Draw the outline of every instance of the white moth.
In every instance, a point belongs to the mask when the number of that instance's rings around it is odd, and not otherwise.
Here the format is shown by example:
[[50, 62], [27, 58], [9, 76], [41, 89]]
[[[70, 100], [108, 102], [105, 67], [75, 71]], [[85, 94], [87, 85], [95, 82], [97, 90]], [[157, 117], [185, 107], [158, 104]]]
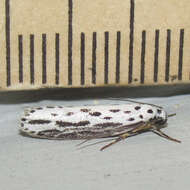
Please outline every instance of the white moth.
[[110, 105], [88, 106], [73, 107], [57, 106], [51, 106], [31, 108], [26, 109], [23, 116], [21, 118], [21, 123], [20, 128], [21, 132], [28, 135], [32, 137], [40, 138], [55, 139], [83, 139], [87, 140], [90, 139], [112, 137], [117, 137], [114, 141], [103, 147], [100, 149], [102, 150], [115, 143], [119, 141], [128, 137], [136, 135], [147, 131], [151, 131], [157, 134], [162, 137], [166, 138], [173, 141], [181, 142], [175, 139], [174, 139], [163, 133], [160, 129], [167, 125], [167, 114], [162, 107], [156, 106], [155, 105], [132, 102], [122, 105]]

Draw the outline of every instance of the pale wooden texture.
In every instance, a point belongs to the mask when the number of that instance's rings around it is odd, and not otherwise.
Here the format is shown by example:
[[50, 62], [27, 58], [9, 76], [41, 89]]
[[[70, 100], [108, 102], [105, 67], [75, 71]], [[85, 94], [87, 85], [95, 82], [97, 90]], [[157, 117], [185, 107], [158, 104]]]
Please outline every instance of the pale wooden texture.
[[[125, 86], [169, 84], [189, 83], [190, 61], [189, 53], [190, 49], [189, 43], [190, 39], [190, 1], [186, 0], [179, 1], [177, 0], [119, 0], [95, 0], [91, 1], [87, 0], [54, 0], [56, 1], [42, 0], [25, 1], [19, 0], [7, 0], [0, 3], [0, 19], [1, 32], [0, 39], [1, 48], [0, 55], [0, 90], [7, 90], [37, 89], [47, 87], [91, 87], [112, 85]], [[10, 76], [7, 75], [7, 69], [6, 51], [7, 45], [5, 31], [7, 31], [6, 27], [5, 2], [9, 2], [10, 16]], [[30, 34], [34, 35], [34, 84], [31, 84], [30, 75]], [[170, 52], [170, 67], [168, 75], [168, 81], [165, 80], [166, 64], [166, 50], [167, 30], [171, 31]], [[155, 31], [159, 29], [158, 65], [157, 82], [154, 81], [155, 39]], [[180, 38], [180, 30], [184, 31], [182, 78], [178, 78]], [[19, 83], [19, 60], [18, 35], [22, 35], [23, 54], [22, 55], [23, 65], [22, 69], [23, 81]], [[42, 34], [46, 34], [46, 82], [43, 84], [42, 41]], [[92, 63], [95, 59], [92, 57], [93, 45], [93, 33], [96, 33], [96, 83], [92, 83]], [[119, 83], [116, 83], [117, 36], [117, 32], [120, 32], [120, 68]], [[142, 32], [146, 31], [144, 62], [145, 60], [144, 75], [144, 82], [141, 81], [141, 77]], [[84, 56], [84, 84], [81, 84], [81, 33], [83, 33], [85, 41]], [[55, 34], [59, 34], [59, 74], [56, 73], [55, 38]], [[129, 82], [129, 51], [130, 42], [133, 47], [133, 68], [131, 73], [132, 77]], [[108, 74], [105, 70], [105, 32], [108, 32]], [[72, 65], [71, 74], [68, 69], [69, 61], [69, 53], [71, 56]], [[69, 35], [69, 30], [72, 37], [72, 44], [68, 41]], [[132, 16], [130, 11], [134, 11], [134, 22], [131, 21]], [[56, 75], [59, 76], [59, 83], [56, 85]], [[72, 27], [72, 32], [69, 26], [69, 22]], [[131, 40], [130, 36], [133, 37], [133, 44]], [[105, 82], [105, 76], [109, 81]], [[132, 6], [134, 2], [134, 10]], [[134, 27], [132, 32], [132, 26]]]

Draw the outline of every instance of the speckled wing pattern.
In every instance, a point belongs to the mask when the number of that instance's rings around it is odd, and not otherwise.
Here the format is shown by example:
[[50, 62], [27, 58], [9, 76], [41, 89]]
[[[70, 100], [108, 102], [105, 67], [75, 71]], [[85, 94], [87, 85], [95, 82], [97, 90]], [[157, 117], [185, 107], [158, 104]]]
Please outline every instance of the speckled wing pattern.
[[73, 107], [55, 106], [51, 106], [31, 108], [26, 109], [23, 116], [21, 117], [21, 121], [20, 130], [26, 134], [33, 137], [52, 139], [88, 139], [118, 136], [138, 127], [158, 117], [166, 120], [167, 116], [166, 112], [161, 108], [145, 104], [135, 103], [128, 103], [130, 104], [118, 105], [110, 105], [88, 106]]

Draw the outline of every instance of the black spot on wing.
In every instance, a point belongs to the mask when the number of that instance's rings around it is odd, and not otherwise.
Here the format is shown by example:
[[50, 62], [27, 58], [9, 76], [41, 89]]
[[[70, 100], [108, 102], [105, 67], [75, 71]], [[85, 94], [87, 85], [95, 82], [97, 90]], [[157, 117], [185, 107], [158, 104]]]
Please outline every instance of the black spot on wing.
[[136, 119], [132, 118], [129, 118], [128, 121], [134, 121]]
[[78, 139], [78, 133], [74, 132], [70, 133], [60, 133], [57, 137], [57, 138], [62, 139]]
[[110, 122], [106, 122], [104, 123], [100, 123], [93, 125], [96, 127], [100, 127], [104, 128], [109, 127], [116, 127], [122, 125], [122, 123], [117, 122], [119, 123]]
[[35, 108], [38, 110], [42, 110], [44, 108], [40, 107]]
[[160, 114], [162, 111], [163, 110], [157, 109], [157, 113]]
[[21, 118], [21, 121], [26, 121], [26, 118]]
[[116, 113], [120, 111], [120, 109], [112, 109], [108, 111], [115, 113]]
[[37, 135], [41, 136], [52, 137], [53, 137], [60, 133], [62, 131], [60, 131], [56, 129], [52, 129], [50, 130], [44, 130], [37, 133]]
[[139, 115], [140, 118], [143, 119], [143, 115]]
[[92, 116], [100, 116], [102, 114], [99, 112], [90, 112], [89, 114]]
[[153, 110], [152, 109], [148, 109], [147, 112], [148, 113], [152, 114], [153, 112]]
[[135, 109], [136, 110], [138, 110], [142, 108], [140, 106], [136, 106]]
[[46, 106], [46, 108], [56, 108], [53, 106]]
[[35, 124], [33, 125], [38, 124], [48, 124], [52, 122], [49, 120], [44, 120], [40, 119], [38, 120], [31, 120], [27, 123], [31, 124]]
[[88, 121], [81, 121], [77, 123], [75, 123], [76, 128], [78, 126], [85, 126], [90, 124], [90, 122]]
[[75, 126], [76, 127], [81, 126], [85, 126], [90, 124], [90, 122], [88, 121], [72, 122], [58, 121], [56, 121], [56, 125], [58, 125], [60, 127], [68, 127]]
[[84, 108], [79, 110], [82, 112], [89, 112], [90, 110], [91, 109], [86, 109]]
[[62, 133], [57, 136], [58, 139], [85, 139], [90, 138], [88, 137], [94, 138], [100, 135], [99, 134], [98, 132], [91, 131], [87, 130], [89, 131], [82, 131], [67, 133]]
[[109, 116], [105, 117], [102, 119], [109, 120], [113, 118], [111, 117], [107, 117]]
[[73, 123], [71, 122], [66, 122], [60, 121], [56, 121], [56, 125], [58, 125], [60, 127], [64, 127], [73, 126]]
[[125, 114], [127, 114], [131, 113], [131, 111], [124, 111]]
[[30, 113], [34, 113], [35, 111], [36, 110], [31, 110]]
[[74, 114], [75, 113], [71, 112], [69, 112], [65, 115], [70, 116]]
[[55, 113], [51, 113], [51, 115], [55, 117], [55, 116], [59, 115]]

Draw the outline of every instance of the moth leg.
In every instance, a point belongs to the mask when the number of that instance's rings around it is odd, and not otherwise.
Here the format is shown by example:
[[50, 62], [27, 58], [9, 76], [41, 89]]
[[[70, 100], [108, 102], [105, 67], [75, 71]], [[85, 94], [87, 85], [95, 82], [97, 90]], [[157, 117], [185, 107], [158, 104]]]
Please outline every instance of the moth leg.
[[[121, 135], [120, 137], [119, 137], [112, 142], [102, 147], [100, 150], [101, 151], [105, 149], [118, 142], [124, 139], [124, 138], [123, 139]], [[130, 134], [127, 133], [124, 134], [127, 135], [128, 134], [130, 137]], [[128, 137], [125, 137], [125, 139], [126, 138]]]
[[[84, 140], [80, 143], [76, 144], [76, 146], [80, 146], [86, 143], [91, 140], [94, 140], [96, 138], [88, 138]], [[113, 140], [113, 138], [111, 139], [105, 140], [98, 142], [86, 145], [87, 146], [83, 146], [85, 147], [89, 146], [103, 142], [105, 142]], [[109, 137], [98, 137], [101, 138], [111, 138]], [[83, 148], [83, 147], [82, 146], [82, 148]]]
[[158, 135], [171, 141], [172, 141], [176, 142], [181, 143], [181, 141], [171, 137], [165, 134], [165, 133], [158, 129], [155, 129], [151, 130], [151, 131]]
[[140, 131], [147, 130], [151, 128], [151, 124], [150, 123], [146, 123], [142, 125], [134, 129], [133, 129], [130, 131], [121, 135], [119, 135], [119, 137], [112, 142], [104, 146], [100, 149], [101, 151], [120, 141], [125, 139], [131, 136], [136, 134]]
[[78, 150], [81, 149], [86, 148], [90, 146], [91, 146], [105, 142], [112, 141], [114, 140], [112, 139], [108, 139], [100, 141], [94, 143], [88, 144], [78, 148]]

